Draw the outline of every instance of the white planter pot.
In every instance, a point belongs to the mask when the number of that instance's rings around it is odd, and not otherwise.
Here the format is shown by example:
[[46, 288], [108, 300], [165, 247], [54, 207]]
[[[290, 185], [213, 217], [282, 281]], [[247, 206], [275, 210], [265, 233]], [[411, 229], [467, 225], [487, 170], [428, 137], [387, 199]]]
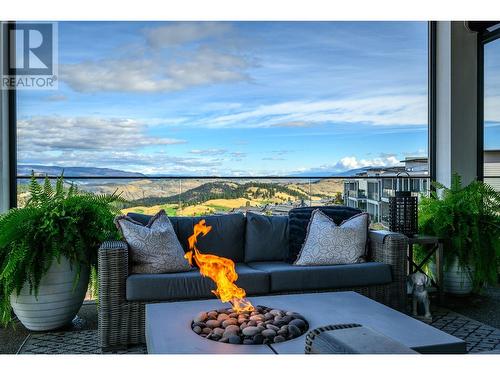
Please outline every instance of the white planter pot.
[[55, 329], [69, 324], [77, 314], [83, 302], [89, 282], [89, 267], [82, 267], [77, 285], [73, 288], [76, 272], [76, 267], [71, 268], [67, 258], [62, 257], [59, 264], [55, 259], [48, 271], [42, 278], [39, 285], [37, 298], [29, 293], [29, 285], [26, 284], [19, 295], [13, 293], [10, 298], [11, 305], [14, 312], [24, 326], [29, 329], [35, 331], [43, 331]]
[[470, 272], [473, 270], [469, 265], [469, 269], [463, 269], [458, 266], [458, 258], [455, 258], [449, 267], [445, 267], [443, 273], [444, 282], [443, 283], [445, 292], [458, 295], [463, 295], [470, 294], [473, 288], [472, 283], [470, 276]]

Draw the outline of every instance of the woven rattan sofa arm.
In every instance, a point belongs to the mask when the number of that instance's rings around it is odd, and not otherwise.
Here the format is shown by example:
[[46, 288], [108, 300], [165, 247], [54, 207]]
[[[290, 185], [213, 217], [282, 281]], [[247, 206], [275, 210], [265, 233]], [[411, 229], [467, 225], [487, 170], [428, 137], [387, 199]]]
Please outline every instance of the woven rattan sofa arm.
[[121, 320], [129, 318], [123, 314], [123, 305], [126, 304], [126, 280], [128, 276], [128, 245], [122, 241], [105, 241], [100, 247], [98, 251], [98, 275], [99, 285], [98, 326], [100, 347], [114, 346], [116, 342], [125, 341], [124, 339], [120, 340], [116, 336], [120, 335], [121, 325]]
[[373, 231], [369, 231], [369, 238], [371, 258], [373, 261], [385, 263], [391, 265], [392, 279], [393, 279], [391, 287], [387, 289], [386, 300], [386, 304], [401, 311], [406, 310], [406, 288], [407, 268], [408, 266], [407, 261], [408, 239], [405, 235], [388, 231]]
[[114, 304], [118, 304], [125, 300], [126, 290], [126, 280], [128, 276], [128, 245], [122, 241], [105, 241], [98, 250], [98, 267], [99, 289], [99, 306], [105, 309], [109, 308]]
[[378, 230], [370, 230], [369, 235], [370, 250], [372, 261], [381, 262], [391, 265], [396, 276], [406, 278], [407, 262], [407, 257], [406, 259], [408, 244], [408, 239], [405, 235], [388, 231]]

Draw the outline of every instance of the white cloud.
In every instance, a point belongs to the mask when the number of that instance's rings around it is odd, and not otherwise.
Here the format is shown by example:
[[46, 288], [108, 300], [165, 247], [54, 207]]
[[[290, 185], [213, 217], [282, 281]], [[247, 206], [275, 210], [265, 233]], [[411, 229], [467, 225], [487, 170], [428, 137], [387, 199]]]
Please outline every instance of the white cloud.
[[492, 122], [500, 122], [500, 95], [485, 95], [484, 109], [484, 113], [485, 121]]
[[228, 152], [227, 151], [226, 149], [222, 149], [212, 148], [210, 149], [194, 149], [188, 152], [191, 154], [207, 156], [213, 156], [222, 155]]
[[226, 150], [218, 149], [210, 149], [209, 155], [201, 153], [204, 150], [192, 150], [192, 156], [173, 156], [168, 151], [169, 147], [186, 142], [185, 140], [148, 135], [148, 131], [151, 127], [148, 123], [130, 119], [87, 117], [79, 117], [75, 118], [67, 117], [45, 116], [22, 119], [18, 121], [19, 142], [18, 146], [19, 163], [26, 164], [91, 167], [104, 167], [143, 173], [196, 174], [220, 174], [219, 169], [224, 160], [214, 157], [223, 154]]
[[396, 155], [389, 155], [384, 157], [382, 156], [374, 158], [360, 159], [354, 156], [346, 156], [342, 158], [334, 164], [325, 164], [315, 168], [300, 168], [296, 171], [302, 174], [313, 173], [324, 173], [332, 175], [336, 173], [343, 172], [353, 169], [368, 167], [387, 167], [400, 166], [401, 164]]
[[88, 61], [71, 64], [60, 64], [60, 71], [62, 80], [75, 90], [81, 92], [99, 92], [112, 91], [121, 92], [125, 91], [132, 92], [164, 92], [181, 90], [189, 87], [249, 79], [244, 71], [250, 64], [241, 56], [223, 53], [204, 47], [178, 58], [143, 57], [135, 59], [104, 59], [96, 61]]
[[315, 125], [315, 123], [303, 121], [289, 121], [285, 122], [282, 122], [274, 123], [270, 126], [275, 127], [281, 127], [298, 128], [302, 128], [309, 127]]
[[50, 102], [60, 102], [68, 100], [68, 97], [64, 95], [60, 95], [54, 94], [56, 95], [50, 95], [42, 99]]
[[285, 102], [260, 106], [251, 110], [220, 116], [206, 120], [204, 124], [208, 127], [219, 128], [238, 126], [252, 128], [278, 126], [285, 126], [284, 124], [292, 124], [296, 127], [309, 125], [313, 123], [363, 123], [377, 125], [421, 125], [427, 123], [427, 98], [423, 95], [402, 95], [383, 95], [367, 97], [310, 101], [301, 101]]
[[[178, 22], [146, 29], [143, 34], [144, 42], [152, 48], [138, 48], [124, 57], [112, 57], [69, 64], [60, 64], [61, 79], [73, 89], [80, 92], [103, 92], [107, 91], [118, 92], [165, 92], [182, 90], [190, 87], [250, 79], [245, 71], [251, 65], [246, 57], [227, 47], [233, 35], [231, 24], [218, 22]], [[221, 37], [224, 36], [224, 41], [212, 42], [207, 40]], [[189, 42], [200, 42], [193, 46]]]
[[155, 145], [172, 145], [186, 142], [185, 140], [147, 135], [149, 125], [143, 122], [131, 119], [117, 118], [80, 117], [39, 116], [18, 120], [18, 128], [19, 150], [21, 154], [28, 151], [35, 152], [42, 152], [70, 150], [74, 151], [83, 150], [99, 151], [135, 149]]
[[388, 167], [393, 166], [400, 165], [399, 161], [394, 155], [390, 155], [390, 156], [374, 158], [372, 159], [362, 159], [358, 160], [355, 156], [347, 156], [341, 159], [333, 166], [333, 170], [338, 171], [342, 171], [366, 167]]
[[221, 22], [177, 22], [157, 27], [149, 28], [144, 31], [148, 44], [154, 48], [161, 48], [174, 46], [186, 43], [200, 41], [223, 36], [230, 36], [233, 31], [229, 23]]

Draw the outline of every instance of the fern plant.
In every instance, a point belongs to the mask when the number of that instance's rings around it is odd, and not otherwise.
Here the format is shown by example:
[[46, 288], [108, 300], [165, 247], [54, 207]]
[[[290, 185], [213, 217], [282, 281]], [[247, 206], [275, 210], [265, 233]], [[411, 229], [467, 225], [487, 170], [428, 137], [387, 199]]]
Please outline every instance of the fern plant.
[[496, 191], [489, 185], [480, 181], [474, 181], [463, 187], [461, 178], [458, 174], [454, 174], [449, 188], [439, 183], [433, 183], [437, 190], [432, 192], [430, 197], [422, 197], [419, 207], [419, 229], [421, 233], [432, 234], [445, 239], [445, 262], [449, 265], [454, 257], [458, 258], [459, 267], [466, 269], [471, 266], [471, 279], [476, 293], [486, 283], [495, 283], [497, 276], [497, 261], [500, 256], [500, 193]]
[[56, 180], [55, 189], [47, 176], [41, 185], [32, 172], [29, 188], [30, 198], [24, 207], [12, 209], [0, 217], [0, 323], [6, 326], [12, 319], [10, 301], [10, 295], [14, 293], [19, 294], [24, 285], [28, 285], [31, 294], [37, 295], [41, 278], [49, 269], [53, 261], [59, 261], [61, 257], [67, 257], [72, 267], [76, 267], [77, 275], [73, 285], [76, 285], [82, 266], [89, 266], [91, 270], [91, 291], [96, 292], [96, 283], [97, 249], [104, 240], [117, 238], [117, 231], [113, 223], [113, 219], [118, 210], [114, 202], [122, 201], [117, 193], [98, 195], [79, 191], [72, 184], [69, 189], [64, 189], [64, 180], [62, 175]]

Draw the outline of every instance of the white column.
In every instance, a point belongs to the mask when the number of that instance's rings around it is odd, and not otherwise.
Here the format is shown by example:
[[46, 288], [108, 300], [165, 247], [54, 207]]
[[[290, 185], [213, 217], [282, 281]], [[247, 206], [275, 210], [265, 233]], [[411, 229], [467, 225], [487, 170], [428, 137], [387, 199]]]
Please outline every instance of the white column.
[[450, 184], [452, 174], [455, 172], [461, 175], [464, 183], [468, 183], [477, 177], [477, 56], [477, 50], [478, 46], [476, 33], [469, 31], [461, 21], [437, 21], [436, 60], [436, 177], [438, 181], [446, 185]]
[[[9, 207], [9, 145], [8, 114], [8, 92], [0, 89], [0, 213], [6, 211]], [[0, 68], [0, 73], [3, 72], [3, 65], [6, 61], [7, 57], [4, 49], [6, 37], [3, 33], [3, 27], [0, 21]]]

